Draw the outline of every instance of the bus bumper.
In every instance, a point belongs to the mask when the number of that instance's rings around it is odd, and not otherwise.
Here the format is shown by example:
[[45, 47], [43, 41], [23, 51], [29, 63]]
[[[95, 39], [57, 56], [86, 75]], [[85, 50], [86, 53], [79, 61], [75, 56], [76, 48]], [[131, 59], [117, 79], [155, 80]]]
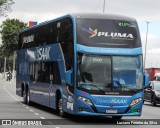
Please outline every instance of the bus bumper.
[[[127, 106], [119, 106], [115, 107], [105, 106], [91, 106], [85, 103], [81, 102], [78, 106], [75, 106], [75, 109], [74, 114], [78, 115], [87, 116], [141, 116], [141, 114], [143, 102], [139, 102], [139, 103], [131, 107]], [[112, 110], [114, 112], [115, 110], [115, 113], [112, 113]], [[111, 113], [107, 113], [110, 111]]]

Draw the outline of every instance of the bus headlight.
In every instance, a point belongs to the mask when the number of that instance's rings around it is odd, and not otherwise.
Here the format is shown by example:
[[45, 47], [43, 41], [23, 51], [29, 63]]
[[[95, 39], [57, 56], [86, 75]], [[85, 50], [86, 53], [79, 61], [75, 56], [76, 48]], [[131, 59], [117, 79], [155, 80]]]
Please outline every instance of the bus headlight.
[[130, 103], [130, 107], [131, 107], [137, 104], [143, 100], [142, 98], [139, 98], [134, 100]]
[[80, 96], [79, 95], [78, 99], [90, 105], [91, 106], [94, 104], [87, 98]]

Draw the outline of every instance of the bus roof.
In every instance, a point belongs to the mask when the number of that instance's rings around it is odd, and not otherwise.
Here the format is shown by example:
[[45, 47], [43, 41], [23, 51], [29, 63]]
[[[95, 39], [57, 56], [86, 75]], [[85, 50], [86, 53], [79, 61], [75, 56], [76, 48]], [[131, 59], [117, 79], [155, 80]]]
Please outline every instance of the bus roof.
[[20, 30], [20, 34], [22, 32], [36, 28], [40, 26], [42, 26], [53, 22], [64, 18], [67, 17], [72, 17], [80, 19], [80, 18], [91, 19], [108, 19], [117, 20], [132, 21], [137, 21], [133, 18], [121, 15], [112, 14], [98, 13], [70, 13], [72, 14], [68, 14], [52, 20], [46, 21], [43, 22], [38, 25], [34, 26], [30, 28], [27, 28], [21, 31]]
[[121, 15], [112, 14], [98, 13], [76, 13], [74, 14], [76, 18], [81, 18], [96, 19], [105, 19], [120, 20], [135, 21], [135, 19], [133, 18]]

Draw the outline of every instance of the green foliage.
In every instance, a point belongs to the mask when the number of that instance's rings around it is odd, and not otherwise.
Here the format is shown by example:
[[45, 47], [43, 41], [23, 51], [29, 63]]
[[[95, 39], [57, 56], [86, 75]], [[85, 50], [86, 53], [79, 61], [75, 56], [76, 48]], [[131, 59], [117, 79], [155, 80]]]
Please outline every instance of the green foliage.
[[[6, 71], [10, 71], [8, 70], [12, 71], [13, 65], [13, 57], [8, 57], [10, 58], [6, 58]], [[4, 57], [1, 57], [0, 55], [0, 72], [3, 72], [4, 70]]]
[[9, 19], [5, 20], [2, 24], [1, 29], [0, 33], [1, 31], [2, 40], [2, 44], [0, 52], [0, 56], [4, 56], [8, 57], [13, 56], [14, 52], [17, 50], [18, 42], [18, 37], [19, 31], [27, 27], [27, 24], [23, 22], [18, 20], [19, 19]]
[[0, 0], [0, 16], [7, 16], [7, 13], [11, 11], [11, 7], [14, 3], [13, 0]]

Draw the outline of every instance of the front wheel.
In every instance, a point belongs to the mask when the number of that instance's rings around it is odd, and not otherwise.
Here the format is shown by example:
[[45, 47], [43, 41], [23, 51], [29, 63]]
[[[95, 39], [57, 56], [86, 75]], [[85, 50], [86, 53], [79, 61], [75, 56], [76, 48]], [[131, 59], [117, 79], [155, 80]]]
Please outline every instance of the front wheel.
[[118, 120], [122, 118], [122, 116], [112, 116], [112, 118]]
[[58, 99], [57, 107], [58, 111], [58, 115], [62, 117], [65, 117], [65, 112], [63, 110], [62, 98], [60, 96]]
[[31, 105], [30, 96], [29, 90], [28, 89], [24, 89], [23, 94], [23, 103], [29, 105]]

